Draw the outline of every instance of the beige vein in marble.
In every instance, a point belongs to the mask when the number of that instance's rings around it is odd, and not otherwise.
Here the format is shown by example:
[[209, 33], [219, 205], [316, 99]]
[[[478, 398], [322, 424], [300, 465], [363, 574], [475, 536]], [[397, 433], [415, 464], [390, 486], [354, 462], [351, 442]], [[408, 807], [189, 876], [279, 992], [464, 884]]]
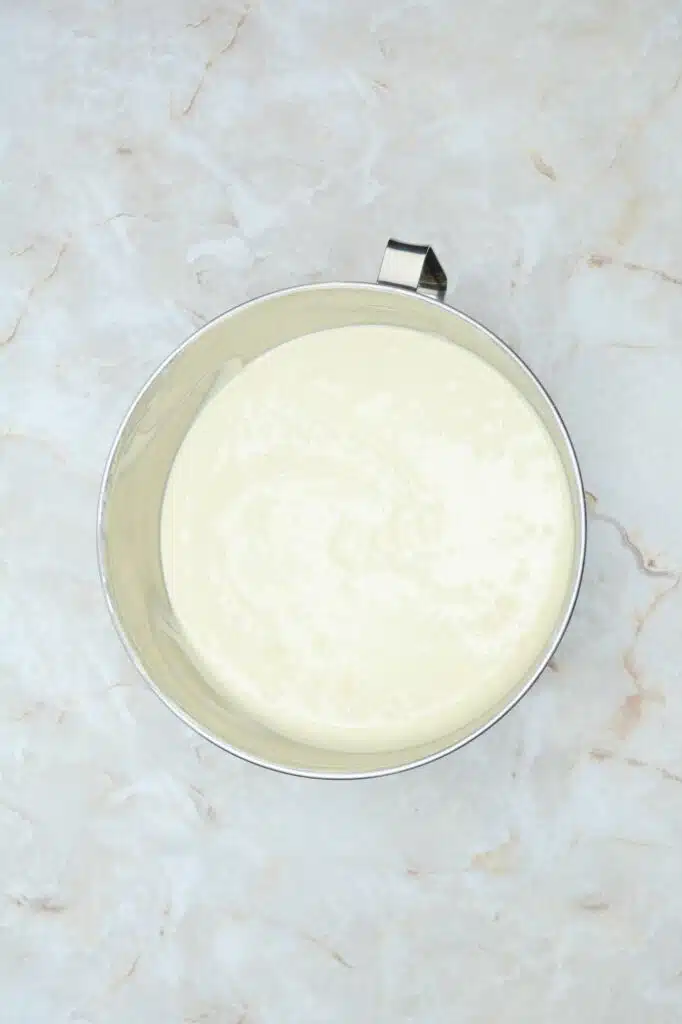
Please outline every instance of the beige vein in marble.
[[[211, 57], [206, 60], [203, 71], [197, 84], [186, 105], [180, 113], [179, 117], [186, 117], [191, 111], [205, 83], [206, 76], [220, 58], [234, 46], [238, 39], [242, 29], [251, 12], [251, 5], [247, 5], [237, 21], [230, 39]], [[210, 16], [195, 24], [186, 27], [195, 28], [207, 22]]]

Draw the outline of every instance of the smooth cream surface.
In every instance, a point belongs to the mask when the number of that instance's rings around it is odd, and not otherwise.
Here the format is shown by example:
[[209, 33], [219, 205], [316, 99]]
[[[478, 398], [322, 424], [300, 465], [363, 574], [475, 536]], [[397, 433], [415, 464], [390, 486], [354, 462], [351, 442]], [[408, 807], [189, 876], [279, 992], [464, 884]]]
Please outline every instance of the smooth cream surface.
[[356, 326], [325, 331], [295, 339], [259, 357], [216, 393], [199, 413], [174, 460], [162, 509], [162, 561], [170, 600], [189, 645], [225, 694], [277, 731], [302, 741], [342, 750], [382, 750], [408, 746], [452, 732], [479, 717], [513, 689], [543, 649], [557, 621], [570, 581], [574, 539], [569, 486], [556, 449], [535, 411], [507, 379], [475, 355], [438, 337], [389, 326]]

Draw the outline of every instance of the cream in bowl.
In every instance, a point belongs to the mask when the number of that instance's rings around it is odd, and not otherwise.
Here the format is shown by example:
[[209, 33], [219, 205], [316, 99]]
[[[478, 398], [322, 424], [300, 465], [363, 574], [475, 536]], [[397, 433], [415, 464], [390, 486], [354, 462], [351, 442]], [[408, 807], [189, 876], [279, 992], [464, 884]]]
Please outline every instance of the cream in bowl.
[[[164, 366], [134, 407], [112, 453], [100, 511], [100, 556], [114, 617], [141, 670], [176, 711], [208, 737], [257, 762], [302, 774], [340, 776], [378, 774], [430, 759], [470, 739], [511, 706], [539, 674], [563, 632], [577, 593], [584, 553], [584, 500], [577, 466], [566, 432], [547, 396], [520, 361], [486, 330], [435, 300], [383, 285], [318, 286], [267, 296], [211, 324]], [[122, 533], [126, 516], [137, 534], [138, 565]], [[121, 497], [113, 519], [111, 503], [117, 489]]]
[[557, 450], [536, 412], [509, 381], [477, 355], [437, 337], [402, 328], [374, 325], [337, 328], [292, 340], [259, 357], [206, 402], [182, 444], [171, 469], [162, 512], [160, 553], [170, 602], [193, 653], [230, 697], [274, 730], [305, 743], [346, 751], [382, 751], [412, 745], [467, 725], [511, 690], [545, 645], [570, 585], [573, 524], [569, 488]]

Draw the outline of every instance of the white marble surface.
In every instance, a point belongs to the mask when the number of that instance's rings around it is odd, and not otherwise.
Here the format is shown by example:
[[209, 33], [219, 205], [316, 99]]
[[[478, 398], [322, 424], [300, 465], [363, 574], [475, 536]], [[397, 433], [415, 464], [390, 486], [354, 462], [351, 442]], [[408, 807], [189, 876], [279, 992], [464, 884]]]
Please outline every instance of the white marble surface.
[[[0, 11], [0, 233], [0, 1017], [4, 1024], [408, 1024], [576, 1024], [672, 1024], [682, 1019], [682, 460], [680, 453], [682, 373], [682, 35], [679, 5], [671, 0], [518, 1], [254, 0], [250, 6], [206, 0], [40, 0], [6, 3]], [[288, 284], [330, 278], [372, 279], [390, 234], [433, 244], [451, 274], [450, 300], [510, 340], [548, 385], [571, 427], [593, 501], [587, 574], [579, 609], [552, 671], [497, 728], [455, 756], [407, 775], [361, 784], [312, 783], [273, 775], [226, 756], [189, 732], [148, 692], [127, 662], [105, 614], [95, 565], [94, 518], [100, 471], [119, 418], [151, 369], [201, 322], [245, 297]]]

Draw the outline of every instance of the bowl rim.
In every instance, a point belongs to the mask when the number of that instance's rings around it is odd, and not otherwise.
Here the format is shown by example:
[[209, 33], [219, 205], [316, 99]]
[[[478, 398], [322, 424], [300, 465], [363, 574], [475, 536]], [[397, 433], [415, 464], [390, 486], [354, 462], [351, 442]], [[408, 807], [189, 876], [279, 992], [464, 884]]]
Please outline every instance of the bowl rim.
[[[367, 282], [329, 281], [297, 285], [264, 293], [240, 303], [217, 315], [193, 332], [162, 361], [149, 377], [130, 403], [116, 432], [105, 463], [98, 495], [96, 525], [96, 544], [98, 571], [109, 615], [124, 650], [137, 671], [156, 695], [183, 723], [212, 744], [250, 764], [288, 775], [304, 778], [345, 781], [375, 778], [398, 774], [438, 760], [464, 747], [493, 727], [513, 709], [535, 684], [547, 667], [564, 636], [574, 612], [584, 573], [587, 541], [587, 505], [584, 484], [573, 442], [562, 418], [548, 391], [524, 360], [503, 340], [479, 321], [444, 301], [397, 286]], [[552, 410], [569, 460], [579, 501], [575, 542], [577, 559], [565, 609], [554, 630], [555, 640], [523, 687], [508, 700], [502, 708], [475, 729], [455, 742], [422, 757], [389, 766], [357, 771], [329, 771], [292, 766], [262, 758], [219, 737], [178, 705], [148, 673], [136, 649], [128, 637], [114, 602], [105, 559], [106, 540], [105, 517], [113, 463], [128, 425], [140, 402], [170, 364], [218, 323], [263, 302], [305, 291], [326, 291], [335, 289], [395, 293], [442, 308], [484, 333], [507, 354], [530, 379]]]

